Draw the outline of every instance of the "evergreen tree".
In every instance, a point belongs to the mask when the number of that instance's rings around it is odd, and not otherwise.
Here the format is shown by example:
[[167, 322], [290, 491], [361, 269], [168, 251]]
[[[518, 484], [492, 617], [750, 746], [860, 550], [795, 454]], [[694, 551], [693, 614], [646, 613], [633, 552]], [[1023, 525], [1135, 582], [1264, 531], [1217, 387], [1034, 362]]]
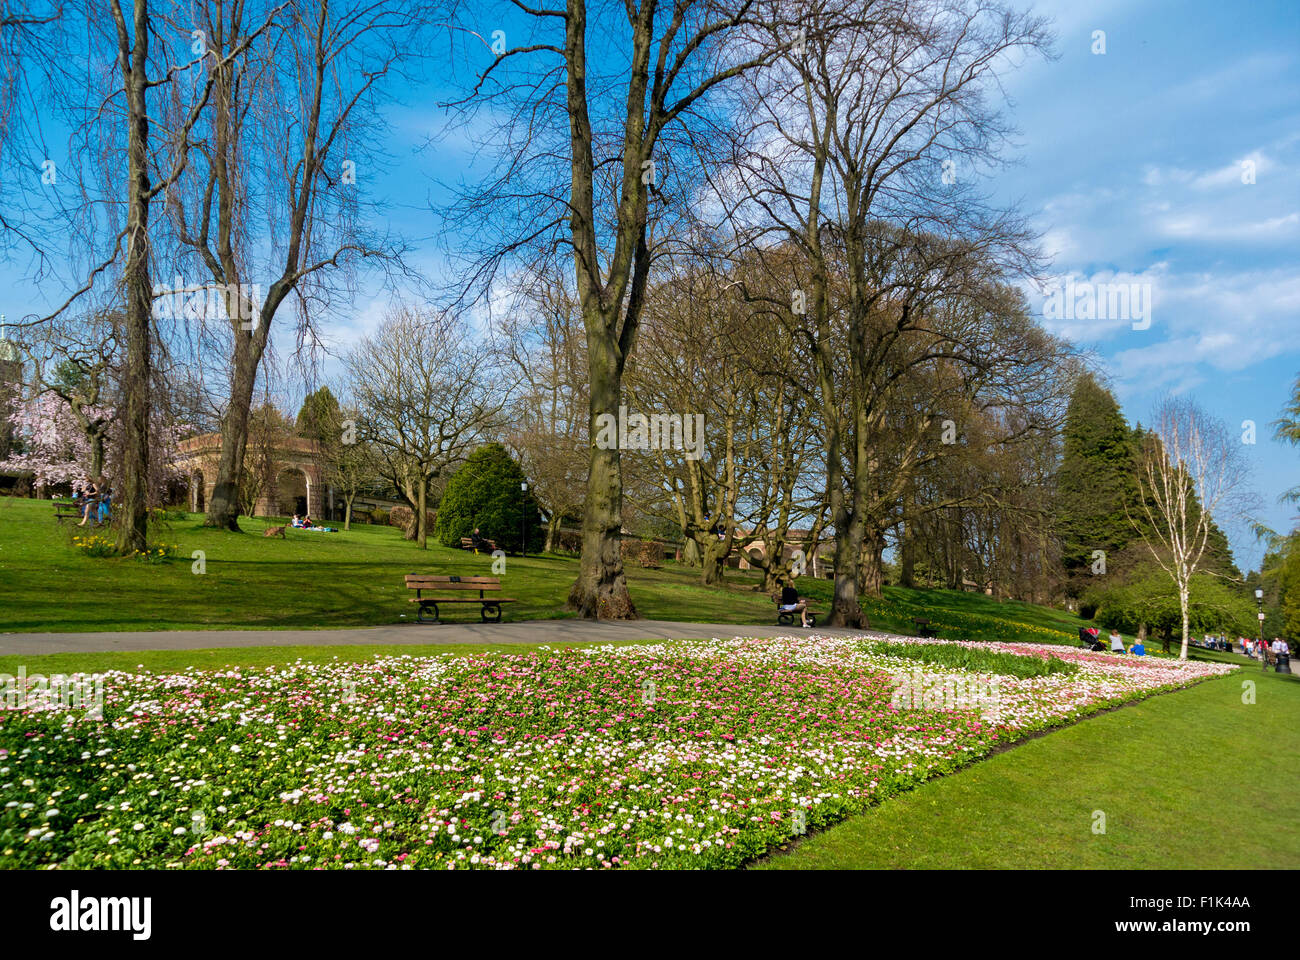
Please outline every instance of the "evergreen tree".
[[545, 529], [531, 486], [527, 491], [520, 489], [526, 478], [521, 468], [500, 443], [490, 443], [476, 450], [448, 481], [439, 506], [437, 518], [437, 535], [444, 546], [459, 546], [461, 538], [470, 536], [476, 526], [484, 538], [489, 539], [508, 552], [518, 552], [526, 531], [529, 552], [538, 552], [542, 545]]
[[1095, 550], [1105, 551], [1108, 557], [1120, 552], [1135, 534], [1125, 511], [1125, 501], [1138, 493], [1134, 476], [1135, 439], [1112, 393], [1086, 372], [1079, 377], [1070, 400], [1064, 432], [1063, 458], [1057, 476], [1057, 534], [1061, 543], [1063, 566], [1071, 577], [1091, 574]]
[[299, 436], [315, 440], [324, 447], [329, 445], [337, 440], [342, 418], [340, 404], [328, 386], [323, 386], [305, 397], [296, 420], [296, 431]]

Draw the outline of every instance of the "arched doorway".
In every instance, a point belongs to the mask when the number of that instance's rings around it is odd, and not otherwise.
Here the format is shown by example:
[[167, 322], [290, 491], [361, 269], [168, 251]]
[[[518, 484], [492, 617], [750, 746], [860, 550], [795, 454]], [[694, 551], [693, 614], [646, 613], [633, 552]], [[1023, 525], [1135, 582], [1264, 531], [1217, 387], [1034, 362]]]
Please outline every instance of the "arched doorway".
[[308, 515], [310, 498], [309, 480], [304, 470], [297, 468], [286, 468], [281, 470], [277, 476], [276, 489], [276, 498], [278, 513], [284, 517], [293, 514]]

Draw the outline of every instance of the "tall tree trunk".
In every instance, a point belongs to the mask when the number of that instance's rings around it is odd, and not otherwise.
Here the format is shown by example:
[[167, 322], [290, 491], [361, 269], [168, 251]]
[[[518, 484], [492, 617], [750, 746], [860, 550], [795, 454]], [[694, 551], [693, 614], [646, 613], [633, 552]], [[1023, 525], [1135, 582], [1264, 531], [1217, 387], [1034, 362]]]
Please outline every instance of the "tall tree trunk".
[[855, 534], [859, 525], [855, 522], [850, 524], [849, 529], [837, 534], [834, 555], [835, 572], [834, 589], [830, 623], [837, 626], [858, 627], [862, 626], [862, 615], [858, 593], [858, 557], [860, 553], [859, 541]]
[[864, 537], [861, 555], [861, 568], [859, 576], [859, 584], [863, 595], [878, 598], [882, 596], [883, 580], [883, 535], [873, 526], [868, 529]]
[[427, 500], [428, 482], [422, 473], [417, 496], [418, 505], [416, 523], [418, 546], [420, 550], [427, 550]]
[[[628, 590], [621, 556], [622, 496], [621, 453], [616, 444], [607, 449], [592, 443], [583, 524], [583, 538], [579, 575], [570, 592], [569, 606], [587, 619], [634, 619], [637, 615]], [[589, 437], [599, 436], [598, 418], [604, 413], [617, 419], [621, 398], [621, 368], [617, 355], [617, 345], [601, 317], [587, 323], [590, 373]]]
[[544, 548], [544, 553], [554, 553], [556, 549], [556, 543], [561, 523], [560, 518], [558, 513], [553, 513], [548, 523]]
[[725, 568], [725, 559], [729, 552], [726, 541], [717, 539], [717, 535], [704, 531], [704, 543], [699, 544], [701, 555], [701, 584], [706, 585], [713, 585], [722, 581]]
[[90, 437], [91, 477], [99, 477], [103, 475], [105, 460], [105, 436], [102, 430], [97, 430]]
[[152, 290], [149, 265], [149, 180], [148, 161], [149, 121], [146, 102], [149, 13], [147, 0], [133, 0], [133, 37], [128, 38], [120, 5], [113, 6], [119, 42], [119, 63], [124, 81], [128, 111], [128, 168], [127, 255], [123, 278], [125, 290], [127, 355], [123, 375], [123, 413], [124, 451], [116, 547], [121, 554], [145, 550], [147, 543], [147, 508], [149, 397], [151, 365], [151, 324]]
[[344, 525], [343, 529], [346, 531], [350, 530], [350, 524], [352, 513], [354, 497], [348, 496], [350, 497], [345, 497], [345, 512]]
[[910, 492], [904, 496], [903, 507], [903, 521], [900, 539], [899, 554], [899, 586], [907, 588], [914, 588], [914, 576], [916, 544], [915, 521], [911, 513], [912, 503], [912, 498]]
[[221, 436], [221, 448], [216, 479], [209, 503], [205, 526], [234, 531], [239, 531], [237, 520], [240, 511], [239, 480], [242, 473], [248, 440], [251, 401], [255, 386], [257, 363], [260, 352], [250, 336], [235, 326], [234, 335], [236, 341], [232, 382], [231, 400], [222, 421]]
[[1189, 630], [1189, 584], [1186, 580], [1178, 584], [1182, 631], [1181, 636], [1180, 659], [1186, 660], [1188, 656]]

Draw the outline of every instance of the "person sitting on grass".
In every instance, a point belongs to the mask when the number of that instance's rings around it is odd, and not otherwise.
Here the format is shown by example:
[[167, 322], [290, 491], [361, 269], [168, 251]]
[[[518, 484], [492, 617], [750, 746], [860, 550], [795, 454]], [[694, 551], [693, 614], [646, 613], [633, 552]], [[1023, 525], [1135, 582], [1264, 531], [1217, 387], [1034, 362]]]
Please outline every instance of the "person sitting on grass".
[[1112, 629], [1110, 636], [1110, 652], [1118, 654], [1123, 654], [1126, 652], [1121, 634], [1117, 629]]
[[1145, 648], [1142, 639], [1138, 638], [1135, 642], [1129, 652], [1133, 655], [1138, 656], [1145, 656], [1146, 654]]
[[801, 626], [809, 627], [807, 607], [807, 602], [799, 596], [797, 589], [792, 584], [782, 586], [783, 581], [779, 580], [777, 584], [781, 589], [779, 605], [779, 611], [783, 613], [799, 612], [801, 617]]

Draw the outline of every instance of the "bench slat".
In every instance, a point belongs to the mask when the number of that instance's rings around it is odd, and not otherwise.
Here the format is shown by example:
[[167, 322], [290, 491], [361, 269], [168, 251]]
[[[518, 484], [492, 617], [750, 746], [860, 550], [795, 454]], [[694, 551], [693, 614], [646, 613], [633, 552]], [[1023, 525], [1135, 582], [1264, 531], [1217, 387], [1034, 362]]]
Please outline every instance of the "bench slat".
[[521, 602], [516, 599], [510, 598], [442, 598], [425, 597], [421, 598], [408, 598], [409, 602], [424, 604], [469, 603], [479, 603], [491, 605], [514, 602]]
[[408, 584], [416, 581], [434, 583], [487, 583], [500, 584], [500, 579], [496, 577], [480, 576], [462, 576], [453, 581], [452, 576], [407, 574], [405, 579]]
[[493, 590], [502, 588], [499, 583], [456, 583], [416, 581], [407, 584], [407, 589], [424, 589], [428, 590], [449, 589], [472, 589], [476, 590], [483, 589]]

